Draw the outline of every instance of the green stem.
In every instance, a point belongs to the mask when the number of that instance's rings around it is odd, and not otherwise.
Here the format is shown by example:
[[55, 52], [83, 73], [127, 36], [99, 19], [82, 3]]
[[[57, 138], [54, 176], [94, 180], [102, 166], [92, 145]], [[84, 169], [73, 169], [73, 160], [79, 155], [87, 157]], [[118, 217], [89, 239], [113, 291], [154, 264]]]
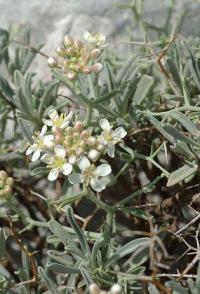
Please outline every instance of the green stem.
[[107, 205], [107, 204], [100, 200], [97, 196], [92, 193], [91, 193], [87, 195], [87, 198], [97, 205], [100, 208], [110, 213], [111, 212], [114, 210], [116, 209], [113, 209], [114, 206]]
[[200, 111], [200, 107], [193, 106], [189, 106], [185, 105], [187, 106], [178, 107], [167, 111], [159, 112], [149, 112], [154, 116], [160, 116], [168, 114], [174, 111], [192, 111], [196, 112]]
[[87, 190], [84, 189], [83, 191], [79, 193], [72, 196], [67, 196], [66, 198], [51, 202], [51, 204], [56, 205], [54, 204], [59, 205], [60, 209], [61, 208], [66, 205], [72, 204], [72, 203], [76, 202], [76, 201], [81, 199], [87, 195]]
[[115, 205], [117, 209], [121, 209], [119, 208], [124, 205], [125, 204], [126, 204], [131, 201], [138, 196], [144, 193], [148, 193], [152, 191], [155, 187], [155, 186], [164, 176], [162, 173], [160, 176], [156, 177], [156, 179], [144, 187], [136, 191], [125, 198], [119, 202]]

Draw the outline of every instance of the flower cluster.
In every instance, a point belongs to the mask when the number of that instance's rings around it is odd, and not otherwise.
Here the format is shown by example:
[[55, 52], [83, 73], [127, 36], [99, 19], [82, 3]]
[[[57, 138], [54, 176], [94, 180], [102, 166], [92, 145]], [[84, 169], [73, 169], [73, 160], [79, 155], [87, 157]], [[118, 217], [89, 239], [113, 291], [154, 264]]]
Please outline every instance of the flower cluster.
[[3, 170], [1, 170], [0, 173], [0, 198], [4, 198], [9, 197], [12, 193], [12, 188], [14, 184], [14, 179], [12, 177], [8, 177], [8, 174]]
[[48, 179], [52, 181], [56, 180], [60, 172], [67, 177], [71, 184], [79, 184], [83, 183], [86, 186], [91, 186], [92, 189], [98, 192], [103, 191], [109, 181], [107, 176], [111, 173], [111, 168], [109, 164], [105, 163], [97, 164], [97, 161], [101, 159], [102, 155], [107, 152], [110, 157], [114, 157], [115, 145], [121, 141], [127, 134], [125, 130], [121, 127], [113, 130], [107, 119], [101, 119], [99, 123], [103, 131], [99, 136], [93, 135], [91, 131], [85, 127], [81, 121], [72, 121], [73, 113], [66, 114], [62, 113], [59, 115], [55, 109], [51, 109], [48, 114], [48, 119], [44, 118], [43, 121], [44, 125], [41, 131], [33, 136], [33, 144], [29, 146], [26, 152], [26, 155], [31, 155], [31, 160], [35, 161], [39, 159], [46, 164], [49, 170]]
[[65, 73], [69, 80], [75, 80], [78, 73], [89, 74], [93, 71], [93, 72], [98, 73], [103, 67], [101, 63], [97, 62], [97, 58], [99, 57], [102, 52], [103, 48], [102, 46], [105, 41], [105, 37], [101, 34], [91, 34], [88, 32], [83, 32], [83, 38], [86, 42], [85, 43], [77, 39], [73, 39], [71, 36], [67, 35], [64, 37], [62, 46], [57, 47], [56, 52], [58, 57], [54, 58], [50, 57], [48, 61], [49, 66], [53, 68], [60, 68], [64, 74]]

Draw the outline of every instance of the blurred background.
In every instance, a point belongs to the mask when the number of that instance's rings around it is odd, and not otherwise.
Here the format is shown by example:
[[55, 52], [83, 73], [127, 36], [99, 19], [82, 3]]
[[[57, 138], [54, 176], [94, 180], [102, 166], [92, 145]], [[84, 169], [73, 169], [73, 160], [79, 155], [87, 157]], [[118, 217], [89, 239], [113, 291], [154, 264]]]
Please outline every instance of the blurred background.
[[[68, 33], [78, 38], [84, 30], [100, 32], [106, 35], [108, 42], [117, 42], [122, 40], [127, 41], [129, 36], [134, 40], [141, 39], [137, 26], [135, 26], [132, 20], [133, 18], [131, 11], [126, 9], [121, 10], [115, 7], [116, 3], [128, 4], [132, 0], [122, 0], [120, 1], [106, 0], [33, 0], [29, 1], [25, 0], [0, 0], [0, 27], [7, 28], [12, 24], [27, 25], [31, 28], [32, 36], [32, 45], [45, 44], [42, 51], [51, 56], [64, 34]], [[154, 25], [159, 24], [159, 26], [164, 22], [167, 9], [173, 2], [176, 2], [176, 9], [173, 18], [185, 11], [186, 14], [182, 28], [182, 33], [186, 35], [200, 36], [199, 16], [200, 8], [200, 1], [196, 0], [147, 0], [143, 2], [146, 19]], [[33, 66], [37, 69], [38, 74], [45, 77], [49, 72], [46, 66], [43, 58], [39, 57]], [[124, 50], [124, 45], [116, 45], [119, 50]]]

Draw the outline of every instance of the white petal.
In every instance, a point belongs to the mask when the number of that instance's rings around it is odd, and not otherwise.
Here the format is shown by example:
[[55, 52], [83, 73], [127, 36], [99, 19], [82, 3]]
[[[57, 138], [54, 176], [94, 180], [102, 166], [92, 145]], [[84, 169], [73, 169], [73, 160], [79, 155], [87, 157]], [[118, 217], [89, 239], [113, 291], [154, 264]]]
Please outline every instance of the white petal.
[[90, 183], [91, 186], [94, 191], [99, 192], [100, 192], [105, 189], [105, 185], [102, 181], [95, 178], [91, 178]]
[[53, 122], [50, 120], [46, 119], [42, 119], [43, 123], [46, 125], [51, 127], [52, 125], [53, 127]]
[[47, 130], [47, 126], [45, 124], [42, 128], [41, 133], [40, 131], [39, 137], [43, 137]]
[[111, 130], [111, 128], [110, 124], [108, 120], [104, 118], [105, 119], [101, 119], [99, 122], [100, 127], [104, 130], [108, 130], [107, 131]]
[[45, 137], [44, 135], [43, 141], [45, 145], [49, 145], [47, 144], [51, 141], [53, 141], [54, 137], [54, 135], [46, 135]]
[[89, 42], [91, 42], [91, 39], [93, 39], [92, 35], [87, 31], [84, 31], [83, 34], [83, 39]]
[[34, 146], [32, 144], [26, 151], [26, 155], [31, 155], [29, 154], [33, 153], [34, 149]]
[[109, 144], [107, 150], [108, 155], [112, 158], [114, 157], [115, 149], [115, 145], [111, 144]]
[[67, 163], [63, 165], [62, 169], [62, 173], [65, 175], [69, 175], [72, 171], [73, 168], [71, 164], [69, 163]]
[[102, 132], [102, 133], [98, 138], [99, 142], [104, 145], [107, 145], [107, 139], [106, 141], [103, 134], [105, 132]]
[[113, 136], [120, 139], [124, 138], [127, 134], [127, 132], [121, 127], [119, 127], [113, 131]]
[[48, 115], [52, 121], [53, 120], [60, 118], [59, 117], [59, 116], [56, 110], [55, 109], [50, 109], [52, 110], [49, 110]]
[[50, 181], [55, 181], [57, 179], [58, 175], [58, 169], [53, 169], [49, 172], [48, 179]]
[[99, 176], [106, 176], [110, 174], [112, 170], [111, 171], [111, 166], [108, 164], [103, 164], [99, 165], [96, 169], [96, 174]]
[[39, 159], [40, 155], [40, 150], [36, 150], [33, 154], [31, 161], [33, 161], [33, 162]]
[[52, 164], [54, 160], [53, 156], [49, 154], [45, 154], [41, 157], [41, 161], [47, 164]]
[[83, 180], [81, 174], [77, 173], [72, 173], [74, 174], [70, 174], [68, 178], [69, 182], [72, 184], [78, 184], [82, 183]]
[[87, 168], [91, 165], [90, 162], [86, 156], [82, 156], [78, 162], [78, 165], [81, 170], [85, 170]]
[[61, 145], [56, 145], [54, 149], [54, 151], [56, 155], [57, 156], [63, 158], [65, 158], [66, 152], [65, 148]]
[[62, 124], [60, 126], [61, 129], [63, 129], [67, 127], [70, 123], [70, 120], [66, 120], [68, 119], [64, 120]]

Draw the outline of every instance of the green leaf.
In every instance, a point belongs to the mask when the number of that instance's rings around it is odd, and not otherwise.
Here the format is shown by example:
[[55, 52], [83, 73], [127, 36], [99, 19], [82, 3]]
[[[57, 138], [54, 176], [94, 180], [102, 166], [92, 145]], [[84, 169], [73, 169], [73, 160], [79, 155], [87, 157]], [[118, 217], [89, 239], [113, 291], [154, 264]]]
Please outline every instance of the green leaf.
[[39, 45], [39, 46], [35, 48], [35, 51], [34, 49], [30, 49], [28, 50], [28, 54], [26, 54], [26, 55], [21, 66], [21, 71], [24, 75], [25, 73], [35, 57], [38, 52], [38, 50], [40, 50], [43, 46], [44, 45]]
[[151, 77], [147, 75], [143, 75], [140, 80], [137, 86], [133, 99], [133, 104], [138, 105], [140, 105], [144, 100], [150, 93], [154, 83], [154, 79]]
[[5, 234], [4, 229], [0, 228], [0, 259], [4, 256], [5, 252], [6, 241], [6, 237]]
[[79, 274], [80, 272], [80, 270], [73, 267], [70, 267], [62, 264], [56, 263], [51, 263], [47, 265], [48, 270], [50, 270], [58, 273], [67, 274]]
[[170, 175], [167, 184], [168, 187], [174, 186], [176, 184], [184, 180], [197, 172], [198, 168], [198, 166], [196, 164], [188, 163], [186, 164], [172, 173]]
[[33, 169], [30, 173], [31, 176], [41, 175], [45, 175], [48, 174], [48, 169], [45, 167], [37, 167]]
[[170, 116], [172, 117], [182, 124], [186, 130], [192, 134], [195, 134], [196, 136], [200, 135], [200, 130], [186, 115], [182, 113], [177, 111], [172, 111], [174, 112], [170, 112]]
[[50, 292], [50, 293], [55, 294], [59, 294], [59, 292], [57, 290], [57, 286], [52, 279], [48, 276], [47, 275], [42, 267], [38, 267], [38, 272], [42, 280], [46, 285]]
[[26, 120], [24, 120], [20, 118], [19, 117], [18, 122], [19, 126], [22, 132], [22, 133], [27, 140], [31, 143], [33, 143], [32, 134], [32, 130], [31, 132], [30, 128], [25, 121]]
[[171, 280], [172, 281], [167, 281], [165, 284], [165, 285], [173, 290], [173, 294], [188, 294], [188, 293], [187, 289], [181, 286], [181, 284]]
[[73, 211], [71, 207], [68, 207], [67, 210], [67, 217], [69, 222], [71, 226], [74, 230], [79, 240], [81, 247], [84, 252], [86, 256], [89, 255], [90, 255], [90, 251], [89, 246], [88, 244], [85, 236], [84, 233], [78, 225], [74, 217]]
[[118, 259], [120, 259], [125, 256], [131, 253], [132, 253], [138, 249], [142, 247], [145, 248], [149, 246], [150, 238], [146, 238], [146, 237], [144, 238], [139, 238], [132, 241], [123, 246], [113, 255], [109, 258], [106, 264], [107, 267], [112, 265], [116, 263]]
[[50, 82], [45, 89], [45, 91], [43, 95], [40, 99], [40, 102], [38, 110], [38, 116], [41, 117], [43, 113], [45, 108], [46, 108], [48, 99], [49, 99], [49, 97], [58, 85], [59, 83], [60, 82], [54, 80]]

